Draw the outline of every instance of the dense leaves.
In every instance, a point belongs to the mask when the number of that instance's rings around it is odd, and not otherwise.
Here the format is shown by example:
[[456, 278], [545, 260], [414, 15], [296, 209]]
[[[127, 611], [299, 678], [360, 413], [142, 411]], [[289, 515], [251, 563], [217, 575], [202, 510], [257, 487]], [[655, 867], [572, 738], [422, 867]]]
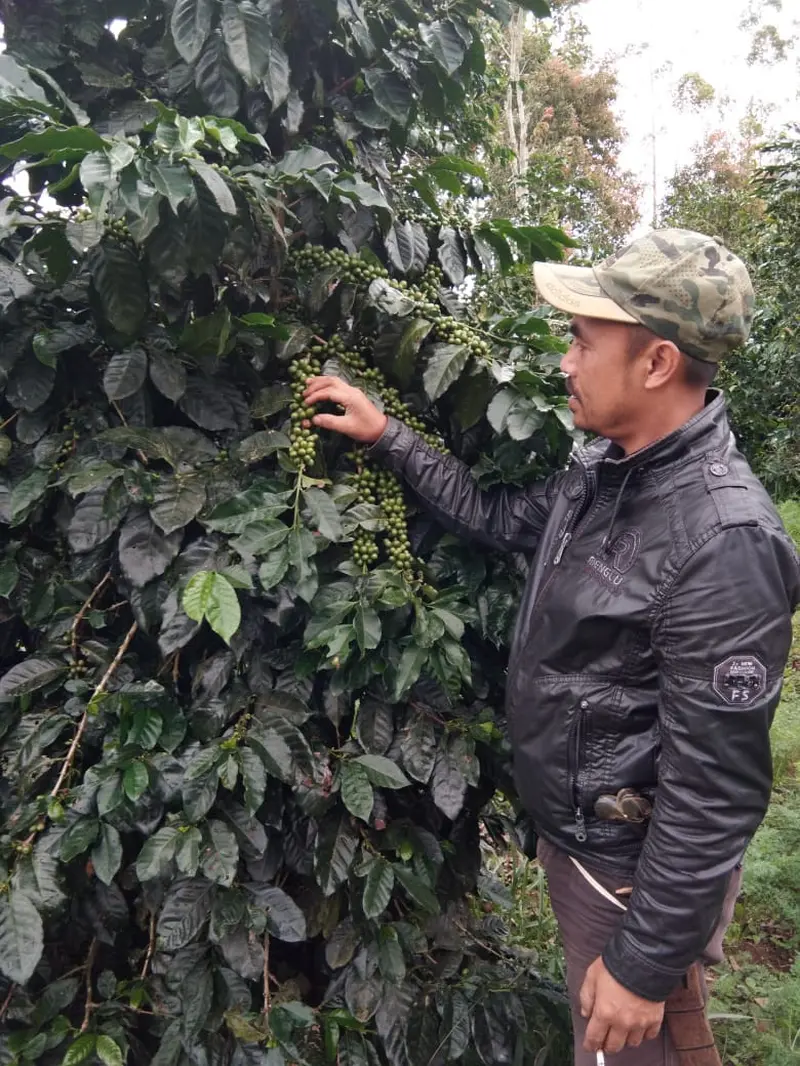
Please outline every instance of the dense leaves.
[[[453, 542], [362, 449], [311, 429], [301, 396], [305, 377], [321, 370], [351, 379], [433, 445], [464, 457], [483, 486], [521, 483], [563, 461], [571, 444], [561, 384], [547, 360], [561, 345], [532, 314], [491, 319], [451, 289], [469, 275], [563, 251], [559, 231], [490, 219], [469, 223], [485, 179], [458, 138], [459, 112], [482, 87], [485, 5], [463, 0], [422, 19], [408, 6], [189, 0], [132, 4], [54, 2], [46, 6], [5, 4], [0, 110], [7, 164], [26, 168], [32, 194], [9, 193], [2, 203], [0, 402], [0, 995], [0, 1062], [247, 1066], [332, 1062], [423, 1066], [437, 1047], [448, 1062], [519, 1061], [552, 1051], [563, 1034], [564, 1003], [479, 908], [480, 830], [514, 834], [516, 811], [502, 712], [502, 665], [523, 564]], [[435, 135], [451, 150], [423, 156], [408, 146]], [[486, 415], [500, 393], [506, 422]]]

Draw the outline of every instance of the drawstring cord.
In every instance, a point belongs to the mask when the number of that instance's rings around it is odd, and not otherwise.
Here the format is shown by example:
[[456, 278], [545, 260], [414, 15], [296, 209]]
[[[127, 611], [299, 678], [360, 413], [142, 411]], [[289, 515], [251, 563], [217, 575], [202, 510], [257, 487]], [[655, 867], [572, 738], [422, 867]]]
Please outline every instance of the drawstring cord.
[[602, 552], [607, 553], [612, 543], [615, 524], [617, 519], [623, 498], [625, 492], [629, 481], [634, 472], [635, 468], [631, 467], [627, 472], [617, 495], [608, 530], [603, 540], [602, 547]]

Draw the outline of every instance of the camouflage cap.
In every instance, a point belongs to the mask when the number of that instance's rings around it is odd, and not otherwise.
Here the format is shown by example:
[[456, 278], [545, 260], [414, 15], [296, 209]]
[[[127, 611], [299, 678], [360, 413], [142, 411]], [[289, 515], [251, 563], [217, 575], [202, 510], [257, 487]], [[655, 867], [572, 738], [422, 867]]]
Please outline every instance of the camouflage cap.
[[716, 363], [747, 340], [752, 327], [755, 298], [752, 284], [745, 264], [725, 247], [721, 239], [682, 229], [665, 229], [652, 231], [593, 268], [544, 263], [534, 264], [535, 281], [544, 300], [570, 314], [643, 325], [695, 358]]

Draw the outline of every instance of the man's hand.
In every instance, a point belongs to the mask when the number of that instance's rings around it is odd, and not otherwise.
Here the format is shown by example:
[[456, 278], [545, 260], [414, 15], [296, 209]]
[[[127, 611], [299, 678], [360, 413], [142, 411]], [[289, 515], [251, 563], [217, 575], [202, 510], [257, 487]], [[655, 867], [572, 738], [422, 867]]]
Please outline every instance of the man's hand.
[[344, 410], [341, 415], [320, 414], [313, 416], [312, 423], [321, 428], [334, 430], [350, 437], [362, 443], [372, 444], [381, 436], [387, 425], [387, 416], [381, 413], [362, 391], [335, 377], [324, 376], [309, 379], [307, 388], [304, 394], [304, 400], [307, 406], [313, 406], [326, 401], [340, 405]]
[[590, 1052], [603, 1051], [609, 1053], [617, 1053], [627, 1046], [638, 1047], [643, 1041], [656, 1038], [660, 1032], [664, 1016], [664, 1003], [655, 1003], [631, 993], [616, 981], [606, 968], [602, 958], [598, 958], [588, 969], [580, 994], [581, 1015], [589, 1019], [584, 1040], [584, 1049]]

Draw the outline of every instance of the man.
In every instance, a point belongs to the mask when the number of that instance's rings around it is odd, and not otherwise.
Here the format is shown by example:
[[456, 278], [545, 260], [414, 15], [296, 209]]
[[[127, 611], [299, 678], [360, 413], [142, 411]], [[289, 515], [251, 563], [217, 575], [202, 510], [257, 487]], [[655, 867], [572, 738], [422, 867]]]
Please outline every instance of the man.
[[508, 670], [507, 713], [520, 795], [537, 828], [552, 899], [564, 939], [576, 1037], [575, 1066], [590, 1066], [603, 1049], [617, 1066], [670, 1066], [678, 1061], [664, 1018], [664, 1005], [699, 959], [716, 956], [732, 907], [741, 859], [767, 808], [771, 787], [769, 729], [779, 698], [800, 586], [799, 558], [766, 494], [734, 444], [721, 394], [708, 390], [721, 359], [748, 339], [755, 297], [745, 266], [718, 240], [684, 230], [653, 231], [594, 269], [538, 263], [534, 277], [545, 300], [573, 315], [571, 347], [562, 362], [575, 424], [600, 437], [574, 456], [569, 469], [527, 489], [480, 491], [465, 464], [436, 452], [404, 425], [380, 413], [361, 392], [332, 377], [311, 379], [305, 401], [339, 403], [344, 414], [315, 416], [314, 422], [372, 445], [372, 453], [404, 477], [421, 503], [449, 529], [499, 549], [536, 553], [519, 614]]

